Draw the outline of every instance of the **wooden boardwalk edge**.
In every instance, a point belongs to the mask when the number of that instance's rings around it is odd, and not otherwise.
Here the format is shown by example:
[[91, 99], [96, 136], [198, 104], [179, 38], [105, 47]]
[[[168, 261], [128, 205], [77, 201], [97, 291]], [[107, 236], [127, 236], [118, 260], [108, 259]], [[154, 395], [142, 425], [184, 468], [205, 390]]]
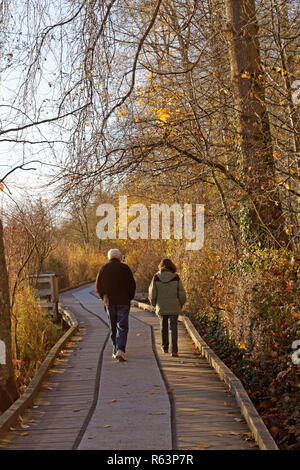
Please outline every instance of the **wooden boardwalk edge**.
[[[194, 342], [197, 346], [202, 355], [216, 371], [221, 379], [226, 385], [235, 398], [240, 410], [248, 425], [260, 450], [279, 450], [275, 442], [264, 423], [249, 397], [240, 380], [235, 375], [206, 343], [195, 328], [190, 319], [186, 316], [180, 316], [180, 320], [184, 323], [187, 331]], [[154, 312], [153, 306], [136, 301], [132, 301], [132, 304], [137, 307], [153, 312]]]
[[[78, 328], [78, 323], [76, 318], [71, 311], [60, 304], [59, 305], [60, 314], [64, 320], [70, 327], [67, 331], [52, 348], [41, 365], [34, 377], [22, 395], [0, 416], [0, 435], [6, 432], [12, 426], [16, 423], [18, 419], [31, 404], [39, 390], [42, 382], [45, 376], [52, 365], [54, 360], [67, 342]], [[75, 289], [94, 282], [95, 281], [83, 281], [83, 282], [71, 287], [60, 289], [59, 293], [63, 293]]]
[[8, 431], [10, 427], [16, 423], [18, 419], [32, 403], [36, 395], [39, 391], [43, 380], [51, 367], [55, 359], [64, 346], [72, 336], [78, 329], [78, 324], [73, 324], [51, 349], [24, 393], [0, 416], [0, 435]]

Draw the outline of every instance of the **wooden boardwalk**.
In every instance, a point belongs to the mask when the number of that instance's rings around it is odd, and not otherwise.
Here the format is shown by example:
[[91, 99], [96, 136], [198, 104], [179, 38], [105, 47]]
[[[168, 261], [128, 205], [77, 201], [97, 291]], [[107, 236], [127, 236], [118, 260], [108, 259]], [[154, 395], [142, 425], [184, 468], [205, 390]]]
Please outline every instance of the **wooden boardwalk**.
[[193, 344], [183, 324], [179, 323], [179, 358], [174, 358], [161, 352], [158, 320], [152, 313], [131, 307], [130, 332], [128, 340], [127, 363], [121, 364], [112, 359], [107, 318], [102, 304], [92, 292], [93, 285], [68, 292], [62, 295], [62, 302], [74, 312], [80, 325], [80, 330], [66, 346], [50, 371], [32, 407], [27, 410], [19, 424], [0, 438], [0, 449], [49, 450], [85, 450], [89, 449], [140, 450], [172, 449], [189, 450], [249, 450], [258, 448], [248, 439], [249, 430], [233, 398], [210, 365], [192, 348]]

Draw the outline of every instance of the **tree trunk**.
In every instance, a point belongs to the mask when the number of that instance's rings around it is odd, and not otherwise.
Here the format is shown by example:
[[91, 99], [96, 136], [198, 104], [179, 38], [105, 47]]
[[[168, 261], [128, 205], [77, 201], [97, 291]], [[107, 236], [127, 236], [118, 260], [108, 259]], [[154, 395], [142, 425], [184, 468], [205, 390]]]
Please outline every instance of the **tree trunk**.
[[250, 233], [264, 245], [278, 247], [283, 243], [287, 243], [287, 237], [284, 230], [284, 221], [275, 176], [275, 169], [270, 128], [266, 107], [264, 86], [258, 39], [258, 27], [255, 6], [255, 0], [225, 0], [229, 46], [229, 53], [234, 104], [237, 114], [237, 125], [239, 141], [242, 157], [243, 179], [247, 189], [252, 206], [249, 213], [250, 219]]
[[11, 346], [11, 326], [10, 309], [9, 292], [7, 271], [4, 251], [2, 223], [0, 219], [0, 346], [1, 350], [0, 361], [0, 409], [3, 413], [18, 397], [18, 395], [14, 379], [14, 373], [12, 361]]

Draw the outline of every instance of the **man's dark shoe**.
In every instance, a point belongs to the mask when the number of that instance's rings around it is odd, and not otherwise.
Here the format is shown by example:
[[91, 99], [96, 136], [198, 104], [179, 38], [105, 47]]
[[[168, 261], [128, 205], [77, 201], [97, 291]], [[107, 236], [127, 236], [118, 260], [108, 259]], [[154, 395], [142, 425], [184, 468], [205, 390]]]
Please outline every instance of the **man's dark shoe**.
[[166, 355], [168, 353], [168, 349], [163, 347], [162, 345], [161, 349]]
[[178, 353], [172, 353], [172, 357], [179, 357]]

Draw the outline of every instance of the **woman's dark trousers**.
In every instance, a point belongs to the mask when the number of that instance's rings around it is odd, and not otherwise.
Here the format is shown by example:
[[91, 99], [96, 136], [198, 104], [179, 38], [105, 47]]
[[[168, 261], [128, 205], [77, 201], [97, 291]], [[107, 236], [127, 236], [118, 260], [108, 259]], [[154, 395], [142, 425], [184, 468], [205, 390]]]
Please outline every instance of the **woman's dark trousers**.
[[178, 315], [159, 315], [161, 334], [162, 349], [167, 352], [169, 348], [169, 327], [170, 325], [171, 336], [172, 354], [178, 354]]

